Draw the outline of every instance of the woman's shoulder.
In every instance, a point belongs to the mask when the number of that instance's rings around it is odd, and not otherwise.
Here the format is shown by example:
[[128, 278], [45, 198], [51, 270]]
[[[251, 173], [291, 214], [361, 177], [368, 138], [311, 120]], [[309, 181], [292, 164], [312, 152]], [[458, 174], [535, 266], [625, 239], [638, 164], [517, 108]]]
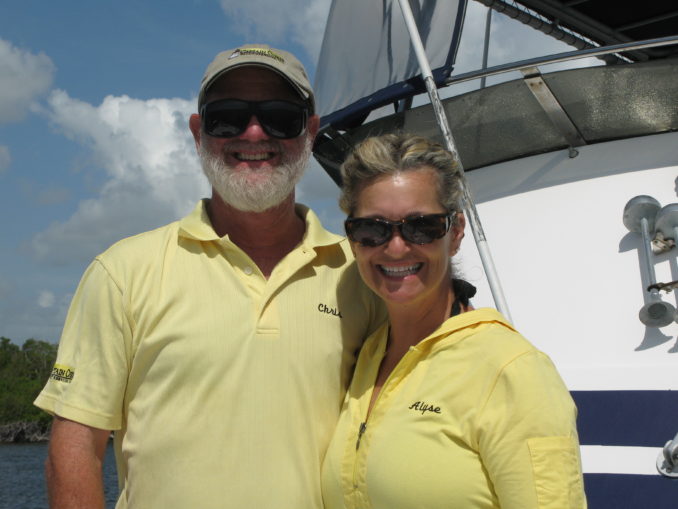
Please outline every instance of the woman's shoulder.
[[450, 343], [460, 344], [455, 348], [477, 351], [484, 362], [503, 365], [512, 359], [525, 354], [543, 355], [535, 346], [518, 331], [514, 327], [501, 313], [492, 308], [478, 308], [461, 314], [448, 320], [444, 325], [444, 333]]

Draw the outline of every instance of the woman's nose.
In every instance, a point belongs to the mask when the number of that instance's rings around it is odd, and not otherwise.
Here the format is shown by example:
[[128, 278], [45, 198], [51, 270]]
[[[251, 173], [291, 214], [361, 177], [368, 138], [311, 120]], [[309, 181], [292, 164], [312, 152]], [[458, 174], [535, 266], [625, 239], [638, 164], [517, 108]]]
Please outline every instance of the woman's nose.
[[389, 255], [394, 257], [398, 257], [408, 252], [410, 248], [409, 244], [402, 236], [397, 228], [394, 228], [393, 234], [391, 238], [387, 243], [386, 247], [384, 252]]

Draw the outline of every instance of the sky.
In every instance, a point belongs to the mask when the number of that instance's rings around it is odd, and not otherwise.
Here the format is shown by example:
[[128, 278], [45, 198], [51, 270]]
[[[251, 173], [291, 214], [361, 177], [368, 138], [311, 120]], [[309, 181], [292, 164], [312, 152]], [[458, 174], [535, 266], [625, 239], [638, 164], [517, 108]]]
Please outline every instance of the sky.
[[[66, 0], [59, 2], [24, 0], [0, 3], [0, 224], [2, 242], [0, 252], [0, 334], [20, 344], [29, 337], [57, 343], [69, 304], [83, 271], [96, 255], [121, 238], [166, 224], [187, 214], [199, 199], [209, 195], [209, 188], [199, 166], [187, 121], [195, 110], [199, 83], [205, 68], [217, 52], [250, 42], [266, 43], [298, 55], [313, 79], [331, 0], [115, 0]], [[572, 48], [494, 12], [492, 22], [489, 66], [567, 50]], [[338, 190], [314, 159], [297, 190], [297, 200], [311, 206], [329, 229], [339, 233], [343, 217], [336, 204]], [[470, 0], [454, 74], [481, 68], [486, 7]]]

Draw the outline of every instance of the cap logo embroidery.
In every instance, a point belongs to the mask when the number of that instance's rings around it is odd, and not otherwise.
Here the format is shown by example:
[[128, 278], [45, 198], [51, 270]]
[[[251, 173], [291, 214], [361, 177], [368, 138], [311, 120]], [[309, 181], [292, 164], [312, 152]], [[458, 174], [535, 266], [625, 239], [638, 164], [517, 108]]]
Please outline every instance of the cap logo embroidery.
[[241, 48], [234, 51], [229, 57], [229, 59], [235, 58], [239, 56], [256, 55], [258, 56], [271, 58], [280, 62], [284, 64], [285, 62], [284, 58], [276, 53], [269, 49], [257, 48]]

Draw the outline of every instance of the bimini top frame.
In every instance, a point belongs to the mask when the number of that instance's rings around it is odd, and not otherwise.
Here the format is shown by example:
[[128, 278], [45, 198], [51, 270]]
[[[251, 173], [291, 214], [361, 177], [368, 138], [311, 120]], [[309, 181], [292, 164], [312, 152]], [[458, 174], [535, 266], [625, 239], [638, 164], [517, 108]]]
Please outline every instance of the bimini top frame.
[[[525, 156], [611, 140], [678, 130], [678, 59], [669, 58], [640, 63], [591, 67], [537, 74], [539, 66], [643, 48], [678, 45], [678, 35], [656, 39], [564, 53], [497, 66], [456, 76], [445, 81], [449, 85], [520, 70], [524, 77], [445, 99], [443, 103], [465, 171]], [[340, 183], [339, 167], [352, 147], [366, 137], [394, 131], [414, 132], [442, 141], [429, 104], [377, 119], [349, 130], [339, 131], [329, 124], [322, 127], [314, 147], [314, 156], [334, 181]], [[555, 100], [549, 107], [556, 107], [572, 124], [580, 140], [573, 142], [549, 114], [549, 108], [537, 99], [529, 84], [530, 78], [540, 77]]]

